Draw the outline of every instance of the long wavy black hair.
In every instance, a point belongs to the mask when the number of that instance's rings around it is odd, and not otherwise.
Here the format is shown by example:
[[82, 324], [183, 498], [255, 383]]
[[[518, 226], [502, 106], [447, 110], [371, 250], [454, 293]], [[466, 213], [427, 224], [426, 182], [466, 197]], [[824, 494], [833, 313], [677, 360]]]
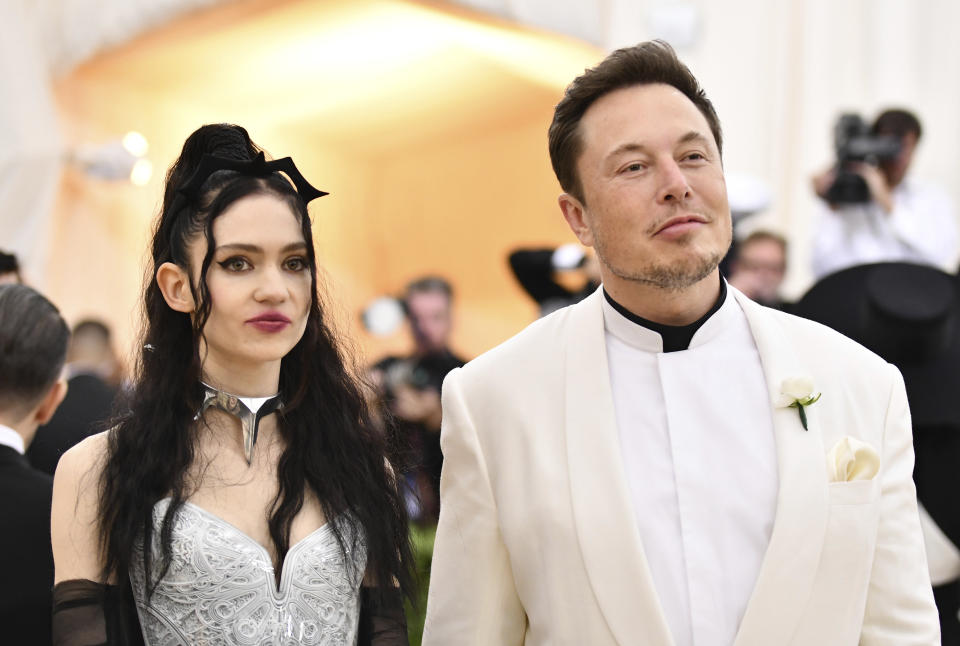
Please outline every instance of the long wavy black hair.
[[[173, 518], [196, 485], [187, 474], [196, 457], [196, 414], [202, 402], [201, 369], [201, 338], [211, 305], [205, 278], [215, 249], [213, 221], [238, 199], [257, 194], [271, 194], [285, 201], [298, 217], [306, 244], [312, 279], [312, 295], [305, 332], [294, 348], [281, 361], [279, 388], [285, 406], [278, 412], [278, 428], [285, 445], [277, 467], [279, 489], [270, 512], [269, 533], [282, 562], [289, 548], [292, 521], [302, 507], [307, 488], [316, 496], [330, 521], [347, 513], [362, 525], [367, 543], [368, 571], [382, 587], [398, 582], [409, 595], [411, 558], [405, 509], [386, 437], [373, 426], [358, 380], [346, 362], [337, 339], [324, 318], [317, 287], [317, 266], [306, 205], [289, 181], [277, 172], [262, 178], [227, 170], [215, 172], [202, 186], [199, 198], [191, 203], [178, 196], [178, 189], [190, 179], [205, 153], [238, 160], [252, 160], [260, 151], [243, 128], [233, 124], [205, 125], [189, 136], [178, 159], [167, 172], [162, 208], [152, 238], [152, 267], [145, 286], [142, 344], [136, 367], [135, 384], [123, 414], [109, 433], [107, 458], [101, 475], [99, 517], [104, 580], [127, 580], [137, 540], [151, 546], [154, 532], [152, 514], [155, 503], [165, 497], [172, 498], [160, 528], [160, 553], [156, 562], [150, 548], [143, 549], [143, 565], [150, 594], [170, 567]], [[155, 280], [157, 268], [166, 262], [176, 263], [191, 275], [187, 245], [204, 237], [207, 245], [196, 286], [191, 284], [198, 307], [194, 316], [172, 310], [166, 303]], [[350, 548], [336, 522], [331, 522], [342, 550]]]

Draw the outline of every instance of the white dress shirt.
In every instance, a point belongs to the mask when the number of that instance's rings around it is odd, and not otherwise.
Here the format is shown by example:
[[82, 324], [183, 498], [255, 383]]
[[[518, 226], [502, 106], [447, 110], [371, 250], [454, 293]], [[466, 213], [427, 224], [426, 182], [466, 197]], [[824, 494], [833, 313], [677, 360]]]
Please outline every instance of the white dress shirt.
[[957, 248], [957, 220], [953, 205], [947, 193], [936, 186], [916, 182], [908, 178], [892, 190], [893, 210], [889, 215], [875, 202], [842, 206], [833, 211], [824, 201], [819, 200], [812, 251], [812, 267], [815, 278], [855, 265], [879, 262], [903, 261], [931, 265], [952, 273], [956, 270]]
[[624, 465], [644, 550], [659, 598], [676, 646], [731, 646], [755, 584], [772, 531], [779, 483], [771, 404], [757, 349], [742, 310], [729, 289], [723, 306], [696, 331], [687, 350], [663, 353], [660, 335], [627, 319], [604, 300], [603, 306], [611, 385]]
[[0, 424], [0, 445], [7, 446], [12, 448], [22, 455], [25, 453], [25, 446], [22, 437], [13, 429], [7, 426]]

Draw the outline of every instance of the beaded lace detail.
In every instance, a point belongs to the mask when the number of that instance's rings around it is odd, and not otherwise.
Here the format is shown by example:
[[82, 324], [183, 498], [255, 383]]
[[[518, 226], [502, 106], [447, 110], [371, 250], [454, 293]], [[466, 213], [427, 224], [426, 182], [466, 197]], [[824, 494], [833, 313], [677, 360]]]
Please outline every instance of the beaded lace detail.
[[[183, 643], [201, 646], [234, 646], [307, 644], [317, 646], [354, 646], [359, 615], [359, 588], [366, 563], [366, 547], [353, 522], [336, 521], [349, 549], [346, 562], [329, 522], [292, 546], [286, 556], [278, 587], [268, 550], [230, 523], [190, 503], [184, 503], [175, 517], [172, 535], [172, 560], [169, 569], [147, 605], [142, 560], [142, 542], [136, 546], [134, 563], [130, 576], [146, 646], [171, 646]], [[159, 528], [170, 501], [164, 498], [154, 506], [153, 555], [160, 554]]]

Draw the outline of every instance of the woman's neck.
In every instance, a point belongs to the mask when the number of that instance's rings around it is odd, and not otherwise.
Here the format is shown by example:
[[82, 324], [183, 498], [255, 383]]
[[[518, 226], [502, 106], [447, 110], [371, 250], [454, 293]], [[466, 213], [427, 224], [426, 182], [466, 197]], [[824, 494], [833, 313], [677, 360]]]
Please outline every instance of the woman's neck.
[[277, 394], [279, 387], [280, 361], [261, 363], [254, 366], [231, 366], [221, 365], [209, 358], [203, 362], [202, 373], [202, 380], [208, 385], [231, 394], [243, 397], [267, 397]]

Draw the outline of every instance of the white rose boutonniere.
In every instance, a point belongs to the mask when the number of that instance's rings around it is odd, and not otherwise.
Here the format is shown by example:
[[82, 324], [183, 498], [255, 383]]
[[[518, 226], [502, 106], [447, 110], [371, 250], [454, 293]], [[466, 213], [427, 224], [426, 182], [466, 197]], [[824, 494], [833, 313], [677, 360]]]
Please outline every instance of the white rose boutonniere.
[[804, 407], [812, 405], [820, 399], [821, 393], [814, 394], [814, 383], [812, 378], [805, 376], [784, 379], [781, 385], [781, 393], [777, 403], [777, 407], [788, 408], [797, 408], [800, 420], [804, 430], [808, 430], [807, 418]]

